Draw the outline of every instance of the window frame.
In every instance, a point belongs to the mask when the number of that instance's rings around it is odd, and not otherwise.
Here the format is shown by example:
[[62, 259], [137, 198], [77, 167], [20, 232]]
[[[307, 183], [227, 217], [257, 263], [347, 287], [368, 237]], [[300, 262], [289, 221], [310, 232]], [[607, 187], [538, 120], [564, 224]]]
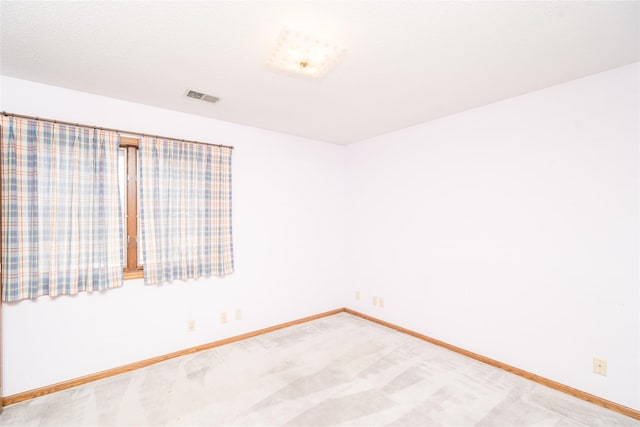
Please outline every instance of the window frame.
[[144, 270], [143, 266], [138, 264], [138, 244], [140, 239], [138, 239], [138, 183], [137, 160], [139, 145], [139, 139], [131, 137], [120, 136], [119, 146], [126, 150], [126, 207], [125, 218], [126, 228], [124, 234], [127, 250], [126, 264], [123, 269], [124, 280], [144, 278]]

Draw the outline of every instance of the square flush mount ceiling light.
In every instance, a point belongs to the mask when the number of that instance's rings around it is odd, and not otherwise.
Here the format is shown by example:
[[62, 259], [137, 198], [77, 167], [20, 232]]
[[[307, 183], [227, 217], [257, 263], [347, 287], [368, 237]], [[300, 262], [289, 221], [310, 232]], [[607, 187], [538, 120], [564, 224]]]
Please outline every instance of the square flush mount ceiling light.
[[280, 34], [276, 46], [267, 62], [269, 66], [276, 69], [314, 77], [322, 77], [334, 67], [346, 49], [337, 45], [323, 41], [311, 36], [285, 28]]

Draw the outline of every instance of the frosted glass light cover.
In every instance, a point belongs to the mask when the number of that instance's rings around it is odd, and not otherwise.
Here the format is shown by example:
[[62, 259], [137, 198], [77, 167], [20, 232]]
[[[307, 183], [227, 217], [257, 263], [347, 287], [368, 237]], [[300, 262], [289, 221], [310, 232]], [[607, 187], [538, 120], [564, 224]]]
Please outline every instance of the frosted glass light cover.
[[305, 34], [285, 28], [280, 34], [275, 48], [272, 53], [267, 62], [270, 67], [281, 70], [316, 77], [321, 77], [334, 67], [345, 51], [343, 47], [330, 43], [326, 42]]

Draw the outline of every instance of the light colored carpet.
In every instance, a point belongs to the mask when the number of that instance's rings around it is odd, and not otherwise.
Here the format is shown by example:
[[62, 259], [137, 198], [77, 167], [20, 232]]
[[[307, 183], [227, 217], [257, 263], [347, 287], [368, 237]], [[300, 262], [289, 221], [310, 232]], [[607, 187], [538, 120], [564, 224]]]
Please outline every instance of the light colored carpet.
[[0, 424], [8, 426], [144, 425], [225, 426], [315, 426], [342, 425], [385, 426], [640, 426], [640, 422], [561, 393], [414, 338], [345, 313], [335, 315], [196, 354], [174, 359], [142, 369], [9, 406], [0, 417]]

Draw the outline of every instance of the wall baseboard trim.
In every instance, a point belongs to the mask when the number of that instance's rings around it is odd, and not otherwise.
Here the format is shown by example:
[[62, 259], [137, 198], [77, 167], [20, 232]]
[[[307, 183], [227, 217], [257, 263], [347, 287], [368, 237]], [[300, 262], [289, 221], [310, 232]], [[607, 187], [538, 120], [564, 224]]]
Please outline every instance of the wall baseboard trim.
[[344, 311], [350, 314], [395, 330], [412, 336], [419, 339], [444, 348], [454, 352], [525, 378], [540, 384], [564, 393], [603, 407], [638, 420], [640, 420], [640, 411], [618, 404], [588, 393], [557, 382], [515, 367], [481, 355], [413, 331], [345, 307]]
[[206, 350], [247, 339], [292, 326], [344, 312], [412, 336], [419, 339], [525, 378], [540, 384], [638, 420], [640, 420], [640, 411], [624, 406], [532, 373], [464, 349], [411, 330], [348, 308], [341, 308], [329, 311], [224, 339], [174, 352], [77, 378], [4, 397], [2, 397], [2, 405], [6, 406], [84, 384], [123, 373], [128, 372], [174, 358]]
[[6, 406], [45, 395], [77, 386], [149, 366], [163, 361], [232, 343], [261, 335], [281, 329], [340, 313], [345, 311], [344, 307], [326, 312], [283, 323], [273, 326], [193, 347], [114, 368], [77, 378], [7, 396], [2, 398], [2, 405]]

